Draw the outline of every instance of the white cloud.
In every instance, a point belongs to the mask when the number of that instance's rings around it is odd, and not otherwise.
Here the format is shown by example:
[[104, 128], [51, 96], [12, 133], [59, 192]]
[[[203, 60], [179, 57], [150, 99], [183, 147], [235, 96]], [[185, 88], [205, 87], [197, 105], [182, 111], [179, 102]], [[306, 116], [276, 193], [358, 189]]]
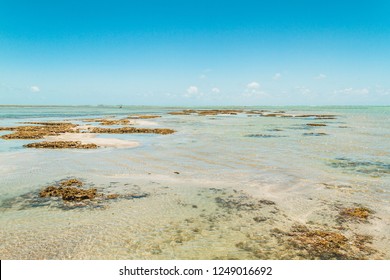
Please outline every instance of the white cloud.
[[358, 88], [358, 89], [350, 87], [351, 88], [346, 88], [334, 91], [334, 94], [351, 95], [368, 95], [370, 92], [371, 91], [367, 88]]
[[380, 86], [376, 86], [375, 88], [375, 92], [377, 95], [384, 96], [390, 95], [390, 89], [387, 89]]
[[251, 90], [256, 90], [260, 88], [260, 84], [256, 82], [252, 82], [248, 84], [247, 85], [246, 87]]
[[220, 89], [216, 87], [214, 87], [214, 89], [213, 87], [211, 91], [214, 93], [220, 93]]
[[260, 89], [260, 85], [259, 83], [254, 81], [246, 85], [246, 89], [244, 93], [242, 93], [242, 96], [248, 98], [259, 98], [269, 96], [266, 92]]
[[198, 92], [198, 88], [195, 86], [190, 86], [187, 90], [187, 93], [190, 95], [199, 93]]
[[322, 74], [320, 74], [314, 78], [317, 80], [322, 80], [327, 78], [327, 76], [326, 75], [321, 73]]
[[37, 86], [31, 86], [30, 89], [30, 91], [35, 93], [40, 92], [40, 88]]
[[296, 92], [297, 91], [304, 96], [311, 96], [313, 95], [312, 90], [308, 88], [305, 86], [298, 86], [300, 87], [295, 87]]
[[279, 80], [280, 79], [282, 75], [280, 73], [276, 73], [273, 77], [273, 80]]
[[198, 87], [194, 86], [189, 86], [191, 87], [188, 87], [187, 91], [188, 92], [183, 95], [183, 96], [187, 98], [199, 98], [203, 96], [205, 94], [199, 90]]

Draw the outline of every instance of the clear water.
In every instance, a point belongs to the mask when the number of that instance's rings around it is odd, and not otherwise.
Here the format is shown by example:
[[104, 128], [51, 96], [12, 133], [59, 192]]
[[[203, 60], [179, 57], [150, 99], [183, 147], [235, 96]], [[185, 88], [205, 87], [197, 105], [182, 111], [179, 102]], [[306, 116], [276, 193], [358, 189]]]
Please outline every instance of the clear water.
[[[17, 125], [26, 121], [55, 121], [69, 119], [79, 123], [82, 118], [114, 116], [119, 117], [135, 114], [158, 114], [163, 117], [150, 120], [160, 127], [176, 129], [176, 133], [169, 135], [108, 135], [114, 137], [139, 141], [140, 147], [121, 149], [110, 148], [93, 150], [39, 150], [22, 148], [32, 140], [0, 140], [0, 258], [5, 259], [206, 259], [299, 258], [298, 252], [273, 237], [271, 230], [277, 228], [287, 232], [295, 223], [325, 227], [335, 230], [339, 208], [360, 205], [371, 209], [376, 213], [366, 222], [353, 222], [345, 224], [344, 235], [363, 234], [373, 236], [372, 247], [380, 253], [368, 257], [390, 259], [390, 107], [321, 107], [249, 108], [294, 113], [336, 114], [337, 119], [315, 120], [311, 118], [250, 117], [245, 114], [209, 116], [185, 115], [168, 115], [177, 108], [143, 107], [22, 107], [0, 106], [0, 126]], [[68, 177], [80, 178], [104, 192], [123, 192], [139, 190], [149, 193], [148, 197], [140, 199], [111, 201], [101, 209], [85, 208], [66, 210], [50, 205], [36, 207], [23, 200], [27, 193], [32, 196], [45, 186]], [[249, 200], [265, 199], [274, 201], [276, 206], [265, 206], [252, 211], [225, 209], [216, 203], [220, 197], [236, 197], [240, 192]], [[263, 223], [254, 222], [254, 217], [260, 215], [268, 219]], [[314, 122], [327, 124], [322, 127], [310, 127], [305, 124]], [[320, 137], [309, 133], [327, 133]], [[251, 249], [243, 248], [242, 244], [250, 244]], [[0, 136], [10, 132], [0, 131]]]

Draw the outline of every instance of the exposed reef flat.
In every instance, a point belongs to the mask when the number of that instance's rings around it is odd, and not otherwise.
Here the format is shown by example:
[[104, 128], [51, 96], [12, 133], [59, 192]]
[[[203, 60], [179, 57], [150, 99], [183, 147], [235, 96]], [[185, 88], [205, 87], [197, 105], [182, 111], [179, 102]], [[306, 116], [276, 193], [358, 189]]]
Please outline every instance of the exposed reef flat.
[[305, 125], [309, 126], [313, 126], [315, 127], [322, 126], [320, 127], [324, 126], [328, 126], [326, 124], [320, 123], [309, 123]]
[[[160, 134], [164, 135], [174, 133], [174, 130], [165, 128], [139, 128], [126, 126], [117, 128], [107, 128], [88, 125], [81, 126], [70, 122], [25, 122], [22, 124], [32, 124], [29, 126], [24, 126], [0, 127], [0, 131], [13, 131], [13, 133], [0, 136], [3, 140], [11, 140], [20, 139], [29, 140], [44, 139], [48, 141], [27, 144], [23, 147], [30, 148], [65, 149], [94, 149], [102, 147], [129, 148], [139, 146], [138, 142], [131, 141], [112, 138], [97, 138], [92, 134], [132, 134], [141, 133]], [[95, 118], [93, 119], [83, 119], [82, 122], [98, 122], [101, 126], [124, 125], [134, 125], [136, 120], [122, 119]], [[161, 116], [147, 115], [142, 115], [131, 118], [147, 119], [156, 118]], [[148, 125], [155, 125], [155, 123], [144, 121], [138, 121]]]
[[1, 136], [1, 138], [6, 140], [15, 139], [41, 139], [46, 136], [53, 135], [58, 135], [62, 133], [70, 133], [79, 132], [76, 124], [70, 123], [63, 123], [39, 122], [35, 122], [33, 126], [24, 126], [8, 127], [4, 127], [0, 128], [0, 130], [11, 131], [15, 132]]
[[44, 142], [32, 143], [24, 145], [24, 147], [31, 148], [35, 148], [56, 149], [95, 149], [99, 147], [98, 145], [92, 143], [88, 144], [83, 144], [79, 141], [49, 141], [51, 142], [46, 141]]
[[274, 117], [295, 118], [301, 118], [324, 119], [336, 119], [337, 116], [332, 114], [297, 114], [287, 113], [283, 111], [270, 112], [269, 110], [240, 110], [222, 109], [216, 110], [218, 109], [206, 110], [196, 110], [189, 109], [185, 110], [181, 110], [169, 112], [168, 114], [173, 115], [190, 115], [209, 116], [224, 115], [228, 115], [247, 114], [248, 116], [252, 115], [256, 115], [266, 117]]
[[[24, 141], [0, 139], [0, 173], [2, 180], [0, 191], [0, 257], [5, 259], [231, 259], [251, 260], [272, 259], [390, 259], [389, 216], [389, 177], [386, 171], [389, 157], [388, 126], [384, 117], [389, 109], [360, 114], [362, 110], [322, 107], [257, 110], [250, 107], [230, 108], [218, 110], [176, 109], [184, 115], [167, 114], [174, 108], [102, 108], [98, 107], [54, 109], [50, 107], [33, 114], [23, 108], [10, 114], [18, 114], [17, 118], [1, 119], [0, 136], [17, 132], [17, 127], [32, 126], [31, 130], [43, 129], [50, 132], [39, 139]], [[98, 149], [82, 150], [59, 150], [22, 148], [26, 143], [40, 146], [42, 142], [76, 142], [80, 145], [97, 145]], [[76, 125], [64, 133], [55, 131], [66, 123]], [[176, 133], [162, 134], [150, 129], [171, 129]], [[314, 133], [325, 133], [330, 136], [315, 137]], [[92, 133], [91, 129], [98, 129], [101, 133]], [[127, 149], [141, 144], [139, 149]]]
[[175, 130], [162, 128], [157, 128], [153, 129], [147, 128], [124, 127], [118, 128], [108, 128], [92, 127], [88, 129], [90, 133], [99, 133], [120, 134], [125, 134], [142, 133], [163, 134], [163, 135], [167, 134], [171, 134], [175, 132]]
[[127, 117], [130, 119], [148, 119], [161, 118], [161, 116], [159, 115], [131, 115]]

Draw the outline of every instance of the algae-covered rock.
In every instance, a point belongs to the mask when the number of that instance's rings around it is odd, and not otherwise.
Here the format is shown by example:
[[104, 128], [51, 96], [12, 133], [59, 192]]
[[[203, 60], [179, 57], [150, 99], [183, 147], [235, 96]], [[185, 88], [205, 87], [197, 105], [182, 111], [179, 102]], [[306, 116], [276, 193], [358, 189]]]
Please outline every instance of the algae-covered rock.
[[116, 120], [110, 119], [104, 119], [102, 120], [101, 120], [100, 124], [103, 125], [109, 126], [112, 125], [128, 125], [133, 124], [130, 120], [126, 119], [120, 119]]
[[352, 207], [350, 208], [344, 208], [340, 210], [339, 215], [340, 219], [343, 220], [347, 220], [360, 221], [364, 222], [368, 220], [368, 219], [374, 212], [374, 211], [368, 208], [364, 207]]
[[89, 131], [91, 133], [98, 133], [119, 134], [126, 134], [139, 133], [143, 133], [164, 134], [171, 134], [175, 132], [175, 131], [171, 129], [161, 128], [157, 128], [153, 129], [149, 128], [139, 128], [131, 127], [111, 128], [107, 128], [93, 127], [95, 128], [90, 128]]
[[369, 246], [372, 242], [372, 238], [368, 236], [364, 236], [356, 234], [352, 236], [347, 236], [340, 232], [338, 232], [324, 228], [309, 228], [303, 225], [294, 225], [289, 233], [283, 233], [288, 237], [287, 241], [296, 249], [300, 251], [301, 256], [306, 259], [342, 259], [346, 260], [361, 259], [366, 259], [368, 258], [377, 251]]
[[72, 133], [79, 132], [76, 124], [69, 123], [63, 122], [65, 123], [55, 122], [31, 122], [28, 124], [36, 124], [32, 126], [22, 126], [3, 128], [3, 130], [15, 131], [12, 133], [1, 136], [1, 138], [6, 140], [15, 139], [41, 139], [47, 136], [53, 136], [58, 135], [62, 133]]
[[319, 132], [312, 132], [310, 133], [303, 133], [303, 136], [324, 136], [328, 135], [327, 133]]
[[159, 118], [162, 116], [158, 115], [133, 115], [135, 116], [130, 116], [127, 118], [134, 119], [148, 119]]
[[62, 186], [82, 186], [83, 184], [83, 182], [77, 179], [73, 179], [75, 178], [71, 179], [65, 180], [59, 182], [59, 185]]
[[93, 199], [95, 198], [97, 194], [97, 190], [93, 188], [89, 189], [83, 189], [71, 186], [72, 187], [66, 187], [49, 186], [44, 189], [39, 193], [40, 197], [60, 197], [65, 201], [79, 201], [87, 199]]
[[320, 123], [309, 123], [305, 125], [310, 126], [318, 127], [327, 126], [326, 124]]
[[49, 142], [44, 142], [32, 143], [24, 145], [24, 147], [31, 148], [37, 148], [56, 149], [95, 149], [99, 147], [98, 145], [91, 143], [87, 144], [83, 144], [79, 141], [51, 141]]

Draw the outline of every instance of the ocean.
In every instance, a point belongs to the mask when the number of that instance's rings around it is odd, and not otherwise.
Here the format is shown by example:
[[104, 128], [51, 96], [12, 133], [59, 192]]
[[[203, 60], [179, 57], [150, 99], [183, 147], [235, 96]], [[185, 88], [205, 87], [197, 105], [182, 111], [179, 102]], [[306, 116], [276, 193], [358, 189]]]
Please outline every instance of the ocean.
[[[183, 108], [122, 106], [0, 106], [0, 127], [21, 126], [26, 122], [71, 122], [78, 125], [98, 125], [87, 121], [93, 119], [119, 119], [137, 115], [155, 115], [160, 117], [136, 122], [133, 126], [143, 128], [168, 128], [176, 131], [171, 134], [140, 133], [132, 134], [97, 134], [97, 138], [112, 138], [139, 143], [136, 148], [102, 147], [95, 149], [26, 149], [25, 144], [39, 142], [43, 139], [0, 139], [0, 259], [390, 259], [390, 107], [295, 107], [185, 108], [194, 112], [187, 114], [168, 114], [172, 112], [181, 112]], [[99, 193], [120, 194], [117, 199], [68, 204], [57, 197], [41, 199], [38, 193], [44, 188], [70, 178], [76, 178], [84, 183], [84, 187], [96, 188]], [[236, 113], [199, 114], [200, 110], [223, 110], [242, 110]], [[0, 130], [0, 137], [13, 131]]]

